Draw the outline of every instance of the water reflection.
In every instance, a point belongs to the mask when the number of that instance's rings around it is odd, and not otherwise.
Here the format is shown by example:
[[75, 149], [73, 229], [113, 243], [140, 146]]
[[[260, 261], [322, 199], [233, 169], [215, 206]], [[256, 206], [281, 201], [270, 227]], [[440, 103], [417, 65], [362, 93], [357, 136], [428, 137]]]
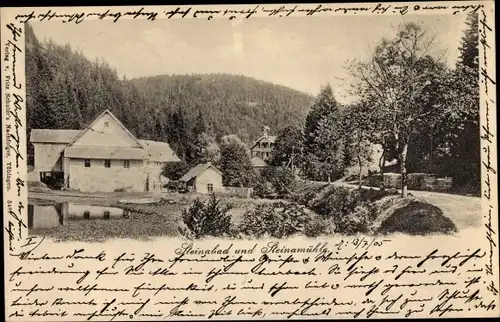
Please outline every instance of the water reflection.
[[64, 203], [59, 203], [52, 205], [46, 205], [28, 204], [28, 228], [52, 228], [64, 225], [64, 223], [68, 221], [91, 220], [105, 220], [125, 218], [128, 217], [128, 213], [121, 208], [97, 206], [92, 205], [76, 204], [68, 202]]

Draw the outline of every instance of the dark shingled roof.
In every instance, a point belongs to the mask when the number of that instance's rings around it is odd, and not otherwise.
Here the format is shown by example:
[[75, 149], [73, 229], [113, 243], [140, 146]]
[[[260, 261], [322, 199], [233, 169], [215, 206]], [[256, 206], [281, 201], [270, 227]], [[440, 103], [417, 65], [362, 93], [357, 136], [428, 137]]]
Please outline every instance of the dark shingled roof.
[[[128, 159], [132, 160], [145, 159], [152, 161], [165, 162], [176, 162], [181, 161], [170, 147], [168, 143], [148, 140], [138, 140], [141, 145], [144, 149], [138, 148], [83, 146], [73, 146], [65, 148], [65, 156], [75, 158], [87, 158], [124, 159]], [[35, 143], [69, 144], [73, 139], [84, 130], [39, 129], [31, 129], [30, 142]]]
[[180, 160], [175, 153], [170, 147], [168, 143], [148, 140], [138, 140], [141, 145], [146, 149], [149, 156], [149, 161], [168, 162], [179, 162]]
[[192, 168], [184, 175], [178, 180], [186, 182], [195, 177], [196, 177], [202, 173], [202, 172], [211, 167], [221, 174], [222, 176], [222, 173], [209, 162], [207, 163], [199, 164], [196, 166]]

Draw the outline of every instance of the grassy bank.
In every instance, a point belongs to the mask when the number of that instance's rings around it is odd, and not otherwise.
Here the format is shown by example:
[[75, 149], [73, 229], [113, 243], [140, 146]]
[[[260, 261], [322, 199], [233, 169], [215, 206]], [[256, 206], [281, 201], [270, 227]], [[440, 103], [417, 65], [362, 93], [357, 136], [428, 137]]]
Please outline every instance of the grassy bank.
[[[283, 227], [291, 227], [289, 231], [311, 237], [321, 236], [366, 234], [375, 235], [398, 233], [417, 235], [452, 233], [463, 228], [471, 227], [480, 222], [480, 199], [432, 192], [412, 192], [408, 198], [401, 198], [396, 191], [383, 191], [366, 188], [358, 190], [356, 186], [342, 186], [317, 182], [300, 182], [294, 192], [285, 200], [248, 199], [223, 196], [218, 196], [221, 204], [232, 206], [228, 213], [231, 219], [231, 225], [237, 228], [236, 234], [246, 238], [251, 234], [279, 238], [289, 237]], [[148, 239], [160, 236], [180, 237], [179, 227], [183, 226], [181, 213], [197, 199], [205, 203], [210, 196], [195, 194], [131, 194], [121, 193], [91, 194], [66, 191], [30, 191], [29, 198], [31, 203], [47, 205], [62, 202], [80, 203], [89, 205], [118, 207], [128, 212], [128, 218], [107, 220], [65, 221], [64, 225], [56, 228], [30, 231], [35, 234], [43, 234], [58, 240], [100, 241], [111, 238], [123, 238]], [[160, 201], [147, 204], [123, 204], [123, 199], [152, 198]], [[293, 208], [300, 205], [306, 208]]]
[[359, 233], [370, 234], [402, 233], [416, 235], [425, 235], [437, 233], [452, 233], [457, 231], [456, 225], [444, 213], [442, 209], [426, 201], [411, 194], [403, 199], [396, 190], [382, 190], [366, 188], [358, 189], [354, 186], [344, 185], [344, 186], [313, 183], [306, 183], [291, 196], [295, 202], [305, 205], [333, 224], [337, 233], [350, 235]]
[[[179, 237], [179, 227], [182, 210], [198, 198], [204, 201], [209, 197], [205, 195], [195, 194], [121, 193], [117, 192], [111, 193], [83, 193], [72, 191], [56, 191], [36, 185], [29, 191], [29, 204], [48, 206], [66, 202], [96, 206], [113, 207], [124, 209], [128, 215], [127, 218], [104, 220], [90, 220], [64, 221], [64, 225], [55, 228], [31, 229], [30, 233], [36, 235], [44, 235], [59, 241], [102, 241], [112, 238], [131, 238], [145, 240], [159, 236]], [[221, 197], [222, 204], [232, 204], [230, 212], [234, 225], [238, 225], [241, 221], [244, 213], [258, 205], [275, 202], [274, 200], [258, 199], [247, 199], [232, 197]], [[143, 204], [122, 203], [123, 200], [139, 199], [140, 198], [150, 198], [158, 201], [153, 203]]]

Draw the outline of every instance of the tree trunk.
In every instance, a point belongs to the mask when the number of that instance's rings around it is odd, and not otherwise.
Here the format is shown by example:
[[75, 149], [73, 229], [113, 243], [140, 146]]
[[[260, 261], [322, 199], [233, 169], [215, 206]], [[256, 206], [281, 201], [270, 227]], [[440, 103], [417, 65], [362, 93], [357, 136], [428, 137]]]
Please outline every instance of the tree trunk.
[[407, 164], [406, 166], [407, 159], [408, 143], [404, 143], [400, 154], [400, 158], [401, 176], [401, 196], [403, 197], [407, 197], [408, 192], [407, 173]]
[[359, 178], [358, 176], [359, 185], [358, 187], [361, 191], [362, 185], [362, 161], [360, 155], [358, 155], [357, 160], [358, 158], [359, 170]]
[[362, 158], [361, 154], [363, 134], [362, 132], [359, 132], [358, 141], [358, 149], [357, 158], [359, 166], [359, 178], [358, 176], [359, 184], [359, 190], [361, 190], [362, 186]]
[[430, 140], [430, 146], [429, 163], [429, 173], [433, 173], [433, 135], [431, 131]]
[[384, 143], [382, 146], [382, 153], [381, 157], [379, 161], [380, 173], [381, 178], [380, 185], [380, 189], [384, 190], [384, 176], [385, 160], [386, 148]]

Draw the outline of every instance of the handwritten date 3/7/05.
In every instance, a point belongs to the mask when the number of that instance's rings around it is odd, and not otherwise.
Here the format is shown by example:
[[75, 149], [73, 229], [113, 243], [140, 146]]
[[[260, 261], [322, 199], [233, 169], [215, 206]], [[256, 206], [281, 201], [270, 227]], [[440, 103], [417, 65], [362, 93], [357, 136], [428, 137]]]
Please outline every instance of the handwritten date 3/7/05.
[[[459, 252], [447, 253], [437, 248], [430, 252], [405, 254], [398, 252], [389, 253], [381, 251], [383, 247], [355, 247], [359, 240], [342, 241], [347, 247], [320, 243], [301, 248], [294, 248], [274, 242], [263, 244], [227, 244], [204, 248], [192, 243], [182, 244], [173, 254], [140, 253], [124, 252], [118, 255], [82, 248], [66, 253], [52, 254], [38, 247], [20, 257], [20, 265], [9, 274], [8, 279], [13, 298], [8, 304], [11, 317], [65, 317], [78, 319], [171, 318], [203, 317], [212, 319], [226, 317], [277, 318], [308, 317], [334, 317], [353, 318], [395, 316], [417, 317], [422, 316], [447, 316], [472, 310], [495, 311], [498, 304], [484, 290], [483, 269], [480, 264], [487, 251], [480, 249], [465, 249]], [[381, 245], [391, 242], [376, 240], [367, 244]]]

